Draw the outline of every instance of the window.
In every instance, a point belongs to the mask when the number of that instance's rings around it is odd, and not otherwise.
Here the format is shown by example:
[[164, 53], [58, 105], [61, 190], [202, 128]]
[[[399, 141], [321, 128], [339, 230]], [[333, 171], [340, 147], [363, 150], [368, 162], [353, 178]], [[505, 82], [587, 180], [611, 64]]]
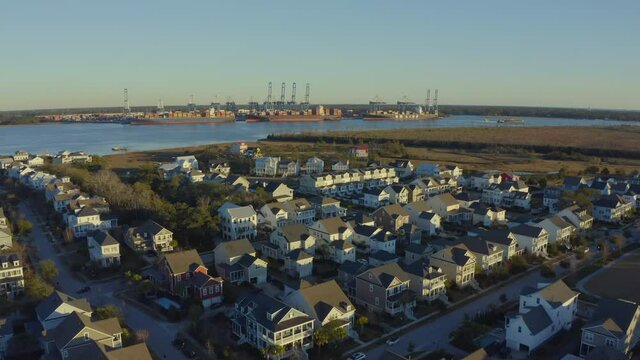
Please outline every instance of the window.
[[373, 292], [373, 284], [370, 284], [369, 287], [369, 291], [372, 292]]
[[606, 338], [605, 341], [605, 345], [609, 347], [614, 347], [616, 342], [615, 340], [610, 338]]
[[377, 297], [375, 297], [375, 305], [379, 305], [379, 298]]
[[519, 325], [518, 329], [518, 333], [521, 333], [522, 331], [522, 329]]
[[89, 335], [86, 331], [84, 334], [84, 340], [87, 341], [89, 340]]

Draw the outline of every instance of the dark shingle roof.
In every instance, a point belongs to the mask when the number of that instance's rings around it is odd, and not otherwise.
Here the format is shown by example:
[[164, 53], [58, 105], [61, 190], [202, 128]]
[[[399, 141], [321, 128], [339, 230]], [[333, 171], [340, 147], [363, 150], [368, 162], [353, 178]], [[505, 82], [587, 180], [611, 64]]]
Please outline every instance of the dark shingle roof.
[[90, 238], [91, 237], [101, 246], [115, 245], [119, 242], [105, 230], [96, 230], [89, 234]]
[[536, 306], [526, 313], [522, 315], [523, 320], [533, 335], [537, 334], [552, 324], [552, 322], [547, 313], [542, 306]]
[[593, 321], [586, 324], [583, 328], [602, 327], [615, 336], [622, 339], [626, 334], [638, 309], [638, 304], [629, 301], [603, 298], [598, 305], [597, 309], [593, 317]]
[[75, 298], [60, 291], [55, 290], [36, 307], [36, 312], [39, 318], [43, 320], [56, 310], [61, 304], [65, 303], [82, 310], [86, 312], [92, 312], [91, 306], [87, 300], [83, 298], [79, 299]]
[[539, 237], [543, 231], [545, 231], [542, 227], [533, 226], [525, 224], [521, 224], [513, 228], [511, 228], [511, 232], [518, 235], [522, 235], [530, 237]]
[[197, 251], [192, 249], [193, 250], [180, 251], [182, 252], [164, 253], [163, 255], [169, 267], [173, 274], [178, 274], [187, 272], [191, 269], [193, 265], [204, 266], [203, 262], [200, 256]]

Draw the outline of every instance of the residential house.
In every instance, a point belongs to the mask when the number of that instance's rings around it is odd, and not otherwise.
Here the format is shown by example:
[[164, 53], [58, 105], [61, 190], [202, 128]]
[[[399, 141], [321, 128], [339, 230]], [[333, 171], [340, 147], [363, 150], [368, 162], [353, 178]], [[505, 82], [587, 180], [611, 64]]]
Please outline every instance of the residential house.
[[188, 156], [179, 156], [175, 158], [174, 162], [179, 166], [182, 171], [183, 172], [187, 173], [190, 171], [199, 169], [199, 165], [198, 161], [195, 156], [191, 155], [186, 155]]
[[41, 325], [43, 330], [48, 331], [57, 327], [66, 317], [75, 312], [91, 318], [92, 310], [90, 303], [84, 298], [75, 298], [55, 289], [51, 294], [36, 306], [35, 310], [37, 318]]
[[380, 207], [388, 205], [390, 202], [390, 196], [389, 191], [385, 188], [386, 189], [378, 188], [374, 188], [372, 189], [365, 189], [363, 192], [363, 199], [364, 207], [372, 209], [376, 209]]
[[45, 161], [43, 160], [45, 159], [39, 156], [31, 156], [26, 162], [28, 166], [36, 168], [35, 167], [45, 166], [44, 165]]
[[392, 204], [380, 208], [373, 212], [371, 215], [377, 225], [382, 227], [393, 234], [397, 234], [400, 229], [406, 224], [410, 224], [410, 215], [403, 207], [398, 204]]
[[10, 168], [12, 163], [14, 162], [12, 157], [5, 157], [4, 158], [0, 158], [0, 170], [6, 170]]
[[310, 234], [309, 230], [306, 225], [299, 223], [285, 225], [276, 229], [270, 234], [270, 238], [268, 243], [264, 245], [263, 253], [267, 256], [277, 259], [283, 259], [291, 252], [299, 249], [311, 255], [315, 255], [316, 240], [314, 236]]
[[521, 292], [518, 313], [506, 316], [505, 322], [506, 346], [514, 350], [530, 353], [546, 341], [561, 331], [570, 329], [576, 313], [578, 293], [570, 289], [561, 279], [551, 284], [539, 284], [538, 288], [527, 287]]
[[249, 190], [250, 184], [250, 182], [244, 177], [239, 175], [231, 174], [224, 179], [223, 183], [234, 188], [246, 191]]
[[416, 175], [420, 177], [429, 177], [439, 175], [440, 173], [439, 165], [435, 163], [420, 163], [415, 170]]
[[564, 178], [564, 179], [562, 187], [565, 191], [577, 191], [584, 187], [588, 185], [588, 184], [587, 180], [583, 177], [579, 176], [568, 176]]
[[267, 278], [267, 262], [257, 257], [256, 251], [251, 243], [246, 239], [239, 239], [241, 240], [226, 241], [219, 244], [215, 249], [214, 253], [216, 270], [223, 278], [233, 284], [239, 284], [245, 282], [253, 284], [261, 284], [266, 282]]
[[406, 185], [409, 191], [407, 201], [407, 203], [410, 203], [424, 200], [425, 195], [423, 189], [424, 188], [422, 188], [416, 184], [411, 183], [411, 184]]
[[223, 281], [221, 278], [208, 275], [208, 269], [205, 267], [201, 258], [196, 250], [188, 250], [184, 251], [167, 253], [162, 253], [161, 266], [164, 277], [164, 282], [168, 292], [172, 295], [184, 298], [189, 297], [200, 302], [206, 308], [214, 304], [222, 302], [223, 298]]
[[374, 252], [373, 251], [369, 254], [368, 261], [369, 266], [373, 266], [375, 267], [384, 265], [392, 263], [398, 263], [400, 259], [395, 253], [384, 251], [379, 250]]
[[9, 249], [13, 247], [12, 236], [11, 230], [7, 224], [7, 220], [2, 212], [2, 208], [0, 208], [0, 250], [4, 250]]
[[323, 160], [317, 157], [312, 157], [307, 160], [303, 170], [307, 173], [314, 173], [318, 174], [324, 172], [324, 167], [325, 165]]
[[0, 207], [0, 228], [6, 229], [7, 227], [8, 229], [8, 221], [4, 213], [4, 211], [2, 207]]
[[355, 294], [356, 302], [370, 311], [379, 312], [385, 312], [393, 316], [400, 314], [415, 307], [415, 298], [416, 294], [410, 290], [410, 278], [404, 270], [395, 262], [369, 269], [358, 275], [355, 279]]
[[122, 348], [122, 329], [117, 318], [110, 318], [102, 320], [92, 321], [90, 317], [74, 312], [72, 312], [63, 319], [59, 325], [44, 337], [45, 347], [45, 352], [51, 357], [59, 356], [63, 360], [70, 360], [83, 358], [79, 355], [97, 344], [104, 347], [106, 351], [112, 351]]
[[292, 161], [294, 160], [280, 160], [278, 162], [277, 175], [283, 177], [298, 176], [300, 169], [299, 160]]
[[428, 261], [415, 261], [410, 264], [400, 265], [410, 279], [409, 287], [414, 293], [418, 294], [419, 298], [430, 302], [442, 297], [446, 296], [446, 275], [438, 268], [429, 265]]
[[80, 209], [75, 210], [73, 214], [69, 214], [67, 218], [67, 224], [71, 229], [74, 237], [78, 238], [85, 237], [90, 232], [96, 230], [111, 230], [117, 226], [117, 219], [111, 215], [107, 213], [97, 211], [96, 209], [90, 206], [85, 206]]
[[484, 271], [490, 272], [495, 268], [502, 265], [504, 250], [500, 247], [491, 242], [485, 240], [485, 238], [465, 236], [461, 240], [462, 244], [468, 249], [475, 258], [477, 266]]
[[241, 206], [227, 202], [218, 209], [218, 215], [221, 221], [222, 238], [227, 240], [246, 239], [254, 239], [257, 235], [257, 214], [251, 205]]
[[480, 200], [481, 197], [476, 195], [477, 194], [470, 192], [465, 191], [454, 194], [453, 195], [453, 196], [459, 203], [461, 207], [466, 208], [473, 208], [474, 204], [478, 204]]
[[350, 154], [356, 158], [368, 158], [369, 153], [369, 149], [368, 146], [355, 146], [350, 148]]
[[125, 243], [132, 249], [137, 252], [146, 252], [150, 251], [157, 252], [168, 252], [173, 251], [173, 233], [159, 224], [151, 220], [149, 220], [137, 227], [132, 227], [127, 229], [124, 236]]
[[339, 194], [349, 194], [360, 193], [365, 189], [384, 187], [391, 184], [397, 183], [399, 181], [394, 168], [377, 167], [354, 170], [349, 170], [345, 172], [336, 173], [314, 174], [305, 174], [301, 176], [299, 181], [300, 185], [299, 192], [310, 194], [332, 196]]
[[431, 246], [418, 243], [411, 243], [406, 246], [405, 251], [404, 264], [411, 264], [418, 261], [423, 262], [426, 260], [428, 261], [429, 257], [434, 251], [434, 250]]
[[280, 157], [260, 157], [255, 159], [254, 174], [257, 176], [261, 176], [274, 177], [277, 175], [279, 162], [280, 162]]
[[205, 177], [205, 174], [200, 170], [192, 170], [187, 173], [187, 177], [190, 183], [196, 183], [203, 182]]
[[339, 200], [334, 199], [328, 197], [319, 196], [315, 197], [307, 198], [314, 207], [315, 207], [317, 219], [323, 219], [337, 217], [341, 217], [346, 216], [346, 208], [342, 207]]
[[426, 201], [415, 201], [417, 202], [410, 203], [404, 206], [404, 208], [409, 214], [411, 223], [431, 236], [435, 235], [441, 228], [441, 219], [440, 215], [436, 214]]
[[492, 205], [488, 206], [480, 203], [474, 203], [471, 208], [473, 211], [473, 218], [472, 223], [476, 225], [480, 224], [481, 225], [487, 227], [506, 223], [506, 210], [496, 206]]
[[546, 255], [547, 251], [547, 247], [549, 240], [549, 233], [542, 227], [523, 224], [510, 228], [511, 233], [513, 233], [518, 243], [519, 248], [524, 250], [533, 255], [540, 256]]
[[307, 314], [263, 293], [249, 294], [236, 302], [234, 312], [231, 318], [232, 326], [232, 333], [239, 338], [238, 344], [247, 344], [259, 350], [276, 346], [281, 346], [285, 351], [280, 357], [285, 359], [295, 354], [299, 357], [306, 358], [301, 352], [311, 349], [313, 345], [314, 324], [316, 320]]
[[600, 301], [592, 319], [582, 327], [580, 355], [584, 357], [590, 353], [597, 347], [601, 346], [613, 348], [625, 356], [625, 359], [630, 354], [631, 350], [635, 348], [640, 338], [640, 332], [638, 328], [638, 319], [640, 315], [640, 309], [637, 303], [621, 299], [615, 299], [603, 298]]
[[295, 308], [315, 319], [314, 328], [319, 329], [330, 323], [346, 329], [348, 335], [354, 324], [355, 316], [355, 308], [347, 296], [343, 291], [335, 280], [331, 280], [325, 282], [313, 285], [307, 283], [299, 289], [287, 295], [284, 301]]
[[293, 277], [298, 278], [303, 278], [311, 276], [313, 272], [313, 262], [314, 256], [301, 249], [297, 249], [291, 251], [284, 256], [284, 268], [287, 274]]
[[391, 166], [395, 168], [396, 172], [401, 179], [404, 179], [412, 177], [414, 172], [414, 165], [408, 160], [397, 160], [389, 164]]
[[610, 183], [606, 181], [594, 181], [589, 185], [589, 189], [599, 192], [601, 196], [607, 196], [612, 194], [612, 188]]
[[275, 200], [279, 202], [283, 202], [293, 200], [294, 196], [293, 197], [294, 190], [287, 185], [283, 183], [273, 182], [274, 181], [266, 183], [259, 183], [256, 185], [250, 187], [250, 190], [255, 191], [261, 187], [267, 195]]
[[555, 213], [558, 211], [558, 207], [561, 206], [561, 197], [563, 192], [563, 189], [559, 187], [554, 187], [548, 186], [544, 189], [543, 198], [543, 206], [548, 208], [550, 213]]
[[346, 293], [348, 297], [354, 301], [355, 297], [355, 280], [357, 276], [369, 268], [369, 266], [355, 261], [344, 261], [338, 268], [338, 276], [337, 280], [341, 287]]
[[491, 186], [491, 185], [498, 184], [502, 182], [501, 175], [495, 172], [488, 172], [486, 173], [474, 173], [464, 176], [459, 180], [466, 188], [474, 190], [482, 190]]
[[316, 208], [311, 205], [307, 199], [302, 198], [283, 202], [278, 202], [266, 204], [260, 209], [260, 214], [261, 222], [268, 224], [271, 228], [275, 228], [290, 224], [301, 224], [310, 225], [315, 221]]
[[356, 257], [356, 250], [351, 241], [345, 240], [335, 240], [330, 243], [325, 247], [323, 247], [324, 251], [328, 254], [329, 259], [339, 264], [340, 264], [346, 261], [355, 261]]
[[22, 261], [18, 253], [6, 253], [1, 255], [0, 256], [0, 296], [4, 295], [10, 299], [24, 292], [24, 277]]
[[593, 216], [596, 220], [609, 223], [619, 222], [629, 214], [634, 206], [621, 196], [616, 194], [616, 195], [603, 196], [593, 202]]
[[349, 160], [341, 160], [334, 162], [331, 166], [331, 171], [336, 172], [344, 172], [348, 170], [349, 170]]
[[439, 169], [439, 176], [446, 175], [455, 178], [462, 176], [463, 170], [463, 169], [453, 164], [446, 164], [444, 167]]
[[482, 190], [482, 203], [509, 208], [517, 208], [529, 210], [531, 206], [531, 195], [528, 191], [528, 187], [523, 182], [519, 181], [517, 182], [503, 182], [499, 184], [493, 184]]
[[120, 255], [119, 242], [106, 231], [102, 230], [98, 230], [92, 232], [87, 235], [87, 243], [90, 261], [100, 267], [105, 267], [120, 266]]
[[396, 238], [388, 231], [376, 226], [358, 224], [353, 227], [354, 235], [352, 242], [367, 249], [368, 252], [373, 253], [377, 251], [384, 251], [395, 254], [396, 248]]
[[384, 188], [389, 194], [389, 202], [395, 204], [399, 204], [404, 205], [409, 203], [409, 199], [411, 191], [407, 185], [391, 185]]
[[489, 230], [480, 231], [478, 235], [480, 238], [497, 247], [503, 251], [503, 262], [510, 260], [513, 256], [520, 255], [524, 250], [520, 248], [515, 234], [510, 229], [493, 229]]
[[209, 172], [213, 174], [217, 174], [224, 175], [225, 177], [230, 175], [231, 171], [231, 168], [229, 164], [226, 160], [212, 160], [209, 165]]
[[473, 213], [470, 209], [462, 208], [457, 200], [449, 193], [443, 193], [429, 198], [426, 202], [426, 205], [432, 208], [433, 212], [437, 213], [444, 221], [457, 224], [464, 224], [470, 222], [473, 217]]
[[25, 151], [19, 150], [15, 152], [13, 156], [13, 161], [21, 161], [19, 162], [25, 161], [29, 159], [30, 155], [27, 151]]
[[454, 282], [460, 287], [465, 287], [471, 285], [475, 280], [475, 273], [476, 259], [472, 252], [463, 244], [457, 244], [457, 245], [445, 247], [430, 255], [429, 264], [438, 268], [446, 275], [448, 280]]
[[572, 235], [575, 233], [576, 229], [573, 225], [559, 216], [555, 215], [545, 219], [537, 223], [536, 225], [545, 229], [549, 235], [548, 241], [554, 243], [568, 243]]
[[314, 236], [316, 240], [327, 245], [337, 240], [343, 240], [349, 242], [353, 241], [354, 235], [352, 227], [341, 219], [342, 218], [330, 218], [318, 220], [308, 227], [310, 234]]
[[558, 212], [557, 215], [566, 221], [570, 223], [579, 231], [587, 230], [592, 228], [593, 222], [593, 217], [587, 213], [587, 209], [584, 209], [577, 205], [572, 205]]
[[229, 151], [232, 154], [240, 155], [244, 155], [248, 148], [248, 145], [244, 142], [237, 142], [232, 144], [231, 145]]

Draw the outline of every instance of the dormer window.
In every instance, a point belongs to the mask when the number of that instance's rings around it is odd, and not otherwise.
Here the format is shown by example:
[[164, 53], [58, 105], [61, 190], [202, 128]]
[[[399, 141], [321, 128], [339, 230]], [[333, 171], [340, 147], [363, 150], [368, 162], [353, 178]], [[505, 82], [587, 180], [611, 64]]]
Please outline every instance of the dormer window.
[[3, 262], [2, 265], [3, 268], [8, 268], [8, 263], [7, 262]]
[[85, 341], [89, 341], [89, 334], [90, 333], [86, 332], [84, 334], [84, 339]]

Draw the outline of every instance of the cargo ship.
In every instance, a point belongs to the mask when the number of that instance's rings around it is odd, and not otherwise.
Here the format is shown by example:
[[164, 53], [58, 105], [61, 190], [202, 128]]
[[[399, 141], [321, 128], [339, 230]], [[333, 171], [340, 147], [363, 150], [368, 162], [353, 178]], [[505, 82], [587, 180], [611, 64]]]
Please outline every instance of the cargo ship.
[[200, 124], [214, 124], [235, 122], [236, 118], [234, 113], [223, 111], [219, 111], [212, 109], [204, 112], [190, 111], [177, 111], [145, 114], [141, 116], [131, 118], [127, 123], [131, 125], [177, 125]]
[[423, 113], [424, 114], [405, 112], [407, 113], [393, 112], [378, 112], [374, 113], [367, 113], [362, 116], [362, 120], [390, 120], [401, 121], [424, 120], [428, 120], [437, 119], [439, 115], [435, 114]]
[[244, 121], [249, 122], [311, 122], [334, 121], [338, 121], [342, 118], [342, 113], [340, 109], [327, 109], [325, 110], [323, 106], [319, 106], [310, 110], [279, 110], [256, 113], [249, 114], [243, 117]]
[[521, 124], [525, 123], [525, 120], [521, 119], [511, 118], [507, 119], [503, 119], [497, 120], [497, 123], [500, 124]]

